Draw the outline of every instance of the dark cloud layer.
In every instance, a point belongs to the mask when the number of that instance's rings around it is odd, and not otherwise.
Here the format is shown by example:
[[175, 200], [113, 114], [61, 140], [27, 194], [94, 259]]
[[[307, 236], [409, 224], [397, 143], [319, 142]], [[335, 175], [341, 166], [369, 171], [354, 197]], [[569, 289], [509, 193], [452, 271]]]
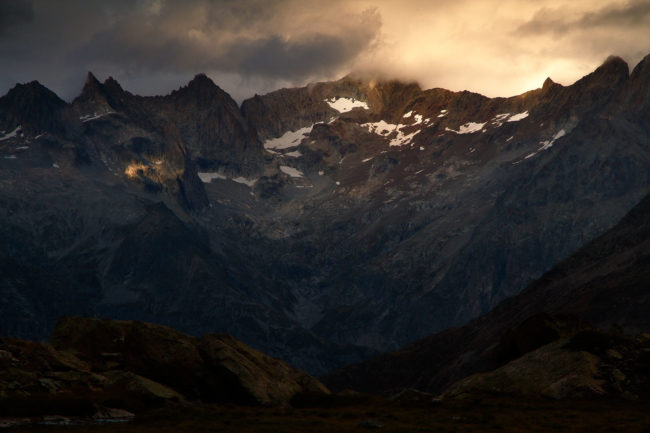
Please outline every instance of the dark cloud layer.
[[562, 8], [556, 9], [550, 9], [544, 8], [538, 11], [532, 19], [518, 27], [516, 34], [533, 34], [537, 35], [547, 33], [564, 34], [599, 27], [626, 28], [635, 28], [639, 26], [645, 26], [650, 30], [650, 0], [635, 0], [622, 5], [607, 6], [594, 12], [588, 11], [581, 16], [573, 18], [566, 16]]
[[24, 0], [2, 0], [0, 3], [0, 36], [4, 35], [10, 26], [19, 26], [25, 23], [32, 21], [34, 17], [34, 12], [32, 2]]
[[[234, 72], [247, 76], [255, 75], [264, 77], [300, 80], [314, 76], [326, 76], [350, 63], [361, 53], [369, 49], [377, 38], [381, 27], [381, 20], [376, 12], [368, 11], [356, 15], [342, 16], [338, 22], [336, 32], [327, 33], [325, 29], [315, 26], [307, 31], [283, 32], [258, 27], [262, 21], [272, 19], [263, 9], [252, 12], [242, 9], [240, 5], [220, 15], [218, 9], [208, 9], [209, 3], [194, 1], [183, 13], [172, 7], [156, 11], [155, 15], [145, 10], [128, 17], [104, 31], [97, 33], [71, 56], [71, 62], [119, 68], [130, 74], [157, 72], [211, 71]], [[207, 8], [210, 13], [197, 19], [196, 15]]]
[[468, 89], [492, 96], [507, 96], [538, 87], [547, 76], [566, 84], [591, 71], [610, 54], [619, 54], [633, 64], [650, 51], [650, 0], [572, 0], [442, 0], [434, 2], [425, 0], [253, 0], [0, 0], [0, 95], [16, 83], [37, 79], [69, 101], [80, 92], [86, 71], [91, 70], [101, 79], [113, 76], [129, 91], [142, 94], [163, 94], [182, 85], [199, 72], [204, 72], [238, 100], [285, 86], [305, 85], [309, 82], [337, 78], [354, 71], [419, 81], [423, 87], [444, 87], [454, 90]]
[[246, 88], [262, 85], [264, 91], [280, 84], [301, 84], [310, 80], [334, 78], [350, 69], [358, 58], [373, 50], [380, 35], [382, 23], [379, 13], [372, 6], [350, 7], [346, 2], [338, 0], [324, 7], [314, 0], [124, 0], [112, 1], [90, 0], [0, 0], [0, 56], [4, 69], [0, 74], [0, 92], [16, 81], [35, 79], [42, 80], [69, 99], [78, 93], [80, 77], [89, 69], [101, 77], [111, 75], [126, 83], [139, 83], [136, 92], [167, 91], [161, 85], [177, 84], [199, 72], [230, 80], [231, 84]]

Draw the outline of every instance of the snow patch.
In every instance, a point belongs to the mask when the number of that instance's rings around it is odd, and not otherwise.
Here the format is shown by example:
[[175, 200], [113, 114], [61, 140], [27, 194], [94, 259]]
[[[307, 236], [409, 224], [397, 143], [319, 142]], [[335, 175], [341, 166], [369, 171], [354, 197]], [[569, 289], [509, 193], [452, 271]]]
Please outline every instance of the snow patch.
[[5, 158], [3, 159], [10, 159], [14, 160], [18, 158], [14, 155], [7, 155], [3, 157]]
[[398, 127], [402, 127], [406, 125], [397, 125], [388, 123], [383, 120], [379, 120], [381, 121], [371, 123], [367, 123], [361, 124], [361, 126], [367, 128], [369, 132], [377, 134], [386, 137], [396, 130]]
[[284, 166], [280, 166], [280, 170], [284, 173], [292, 177], [298, 178], [303, 177], [304, 174], [300, 171], [292, 167], [282, 165]]
[[314, 125], [309, 126], [301, 128], [296, 131], [288, 131], [284, 133], [281, 137], [266, 140], [264, 144], [264, 148], [272, 153], [276, 153], [268, 149], [275, 149], [277, 150], [291, 148], [293, 147], [297, 147], [305, 136], [309, 134], [312, 130]]
[[215, 179], [226, 180], [230, 180], [237, 183], [244, 184], [251, 187], [257, 182], [257, 179], [248, 179], [243, 177], [229, 178], [223, 174], [218, 172], [198, 172], [197, 174], [203, 183], [209, 183]]
[[424, 151], [426, 149], [422, 146], [420, 146], [419, 149], [420, 151]]
[[560, 130], [560, 131], [555, 134], [552, 138], [552, 139], [540, 142], [542, 146], [536, 151], [526, 156], [524, 159], [528, 159], [534, 156], [538, 153], [540, 152], [551, 148], [556, 140], [565, 136], [567, 132], [563, 129]]
[[324, 100], [330, 107], [342, 113], [348, 112], [356, 108], [369, 109], [368, 104], [365, 102], [357, 100], [353, 98], [332, 98]]
[[373, 159], [375, 157], [368, 157], [370, 158], [366, 158], [362, 160], [362, 163], [365, 163]]
[[19, 134], [22, 129], [22, 126], [17, 126], [14, 130], [5, 135], [1, 137], [0, 136], [0, 141], [8, 140], [9, 139], [15, 137]]
[[[414, 125], [393, 124], [387, 123], [384, 119], [377, 122], [361, 124], [361, 126], [367, 128], [369, 132], [377, 134], [387, 138], [394, 133], [397, 135], [389, 141], [389, 146], [402, 146], [410, 143], [414, 136], [418, 134], [421, 130], [417, 130], [411, 133], [407, 134], [402, 131], [402, 129]], [[418, 115], [421, 121], [422, 116], [416, 114], [416, 120]]]
[[283, 154], [284, 156], [293, 157], [301, 157], [302, 155], [302, 153], [300, 151], [297, 150]]
[[249, 179], [242, 177], [235, 177], [237, 178], [232, 178], [231, 180], [237, 183], [243, 184], [248, 186], [252, 188], [257, 181], [257, 179]]
[[442, 109], [444, 110], [441, 110], [439, 115], [436, 117], [441, 118], [442, 118], [446, 116], [448, 114], [448, 110], [446, 109]]
[[29, 146], [18, 146], [20, 147], [16, 147], [15, 150], [26, 150], [30, 148]]
[[512, 116], [508, 118], [507, 122], [514, 122], [519, 121], [529, 116], [529, 115], [528, 111], [524, 111], [526, 112], [519, 113]]
[[396, 137], [390, 141], [389, 146], [400, 146], [408, 144], [411, 142], [415, 135], [417, 135], [422, 130], [417, 130], [409, 134], [406, 134], [400, 130], [398, 130], [398, 132], [397, 137]]
[[503, 113], [501, 114], [497, 114], [490, 122], [490, 123], [494, 124], [495, 127], [500, 127], [506, 120], [510, 115], [510, 113]]
[[412, 109], [411, 111], [408, 112], [403, 115], [403, 118], [407, 118], [411, 116], [413, 113]]
[[472, 122], [468, 122], [462, 125], [461, 125], [458, 131], [451, 129], [447, 127], [445, 129], [446, 131], [453, 132], [457, 134], [468, 134], [477, 132], [482, 130], [487, 122], [482, 123]]
[[91, 115], [91, 114], [82, 115], [79, 119], [80, 120], [84, 123], [98, 119], [105, 116], [114, 113], [111, 111], [109, 111], [104, 113], [98, 114], [96, 112]]
[[61, 167], [56, 163], [53, 163], [52, 166], [53, 168], [57, 168], [57, 169]]
[[224, 175], [220, 173], [216, 172], [198, 172], [197, 174], [203, 183], [209, 183], [214, 179], [220, 179], [224, 180], [228, 178]]
[[324, 174], [324, 172], [325, 171], [322, 170], [318, 171], [318, 175], [321, 176], [325, 175]]

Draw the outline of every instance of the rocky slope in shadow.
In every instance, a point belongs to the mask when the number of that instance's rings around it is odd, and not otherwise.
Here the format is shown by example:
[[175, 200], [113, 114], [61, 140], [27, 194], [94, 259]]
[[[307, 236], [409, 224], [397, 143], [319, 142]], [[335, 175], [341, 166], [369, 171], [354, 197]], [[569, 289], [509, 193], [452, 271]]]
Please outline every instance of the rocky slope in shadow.
[[[647, 196], [613, 228], [555, 267], [521, 293], [502, 302], [493, 310], [461, 327], [449, 329], [410, 344], [399, 350], [334, 372], [325, 377], [325, 383], [333, 389], [350, 388], [368, 392], [389, 393], [408, 387], [439, 393], [463, 377], [503, 367], [495, 372], [466, 379], [450, 389], [450, 395], [467, 392], [471, 389], [486, 391], [491, 389], [514, 392], [516, 385], [519, 393], [526, 383], [541, 393], [543, 384], [550, 386], [554, 381], [530, 380], [545, 371], [553, 372], [548, 360], [556, 355], [576, 357], [569, 350], [559, 351], [560, 347], [547, 348], [546, 344], [562, 341], [575, 351], [586, 351], [594, 356], [609, 358], [609, 364], [647, 362], [645, 355], [626, 356], [613, 354], [607, 350], [628, 350], [636, 344], [632, 338], [622, 336], [622, 330], [637, 333], [650, 331], [650, 295], [647, 290], [650, 280], [650, 196]], [[509, 367], [504, 365], [538, 349], [539, 351]], [[610, 336], [597, 329], [622, 329]], [[582, 369], [586, 364], [572, 358]], [[617, 343], [626, 349], [616, 349]]]

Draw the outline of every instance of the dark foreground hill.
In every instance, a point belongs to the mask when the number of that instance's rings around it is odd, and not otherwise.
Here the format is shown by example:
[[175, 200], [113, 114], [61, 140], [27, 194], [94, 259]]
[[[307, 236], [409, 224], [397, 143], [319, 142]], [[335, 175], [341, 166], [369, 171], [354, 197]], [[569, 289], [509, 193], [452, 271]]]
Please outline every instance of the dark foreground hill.
[[[618, 430], [627, 432], [648, 431], [649, 395], [640, 394], [635, 401], [608, 394], [513, 395], [472, 387], [463, 382], [455, 389], [461, 394], [447, 393], [443, 399], [416, 390], [405, 390], [388, 398], [349, 392], [332, 394], [318, 381], [276, 359], [269, 358], [227, 335], [207, 335], [201, 338], [190, 337], [167, 327], [139, 322], [100, 320], [68, 317], [60, 321], [48, 344], [6, 339], [0, 341], [0, 428], [9, 427], [8, 431], [37, 432], [205, 432], [223, 431], [242, 432], [349, 432], [377, 429], [390, 432], [435, 431], [494, 432], [594, 432]], [[583, 337], [572, 339], [570, 351], [593, 350], [598, 339]], [[617, 348], [630, 339], [620, 334], [615, 341]], [[619, 354], [620, 361], [630, 353], [624, 351]], [[531, 381], [521, 380], [519, 384], [526, 386]]]

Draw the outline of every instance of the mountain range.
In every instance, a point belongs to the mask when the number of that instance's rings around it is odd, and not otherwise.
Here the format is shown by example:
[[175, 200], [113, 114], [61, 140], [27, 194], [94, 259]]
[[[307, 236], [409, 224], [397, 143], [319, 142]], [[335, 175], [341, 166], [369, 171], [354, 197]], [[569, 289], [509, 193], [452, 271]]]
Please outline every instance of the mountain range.
[[[72, 315], [146, 321], [172, 326], [185, 333], [228, 332], [250, 345], [317, 375], [442, 331], [404, 350], [426, 352], [464, 339], [457, 332], [478, 332], [486, 318], [446, 332], [492, 310], [499, 327], [486, 326], [491, 338], [547, 306], [552, 312], [577, 313], [546, 302], [572, 296], [559, 282], [541, 296], [540, 284], [549, 284], [547, 271], [581, 248], [606, 248], [589, 242], [615, 225], [650, 191], [650, 55], [631, 71], [621, 58], [611, 57], [592, 73], [566, 87], [547, 79], [541, 88], [508, 98], [489, 98], [468, 91], [424, 90], [416, 84], [356, 76], [253, 96], [239, 105], [205, 75], [198, 75], [187, 85], [165, 96], [144, 97], [131, 94], [111, 78], [101, 83], [90, 72], [80, 95], [69, 104], [37, 82], [16, 85], [0, 101], [0, 334], [45, 340], [61, 315]], [[487, 348], [478, 345], [473, 356], [451, 350], [444, 356], [460, 358], [462, 367], [445, 379], [440, 374], [418, 377], [408, 373], [398, 384], [439, 391], [454, 380], [488, 368], [472, 357]], [[643, 323], [627, 318], [632, 300], [610, 315], [588, 311], [604, 324], [616, 323], [635, 331]], [[371, 383], [380, 391], [386, 388], [376, 377], [345, 372], [351, 383]], [[542, 275], [547, 275], [521, 295], [497, 307], [501, 301], [518, 294]], [[606, 286], [601, 295], [611, 301], [613, 286]], [[370, 365], [379, 372], [384, 358], [375, 358]], [[596, 276], [574, 263], [569, 270]]]

